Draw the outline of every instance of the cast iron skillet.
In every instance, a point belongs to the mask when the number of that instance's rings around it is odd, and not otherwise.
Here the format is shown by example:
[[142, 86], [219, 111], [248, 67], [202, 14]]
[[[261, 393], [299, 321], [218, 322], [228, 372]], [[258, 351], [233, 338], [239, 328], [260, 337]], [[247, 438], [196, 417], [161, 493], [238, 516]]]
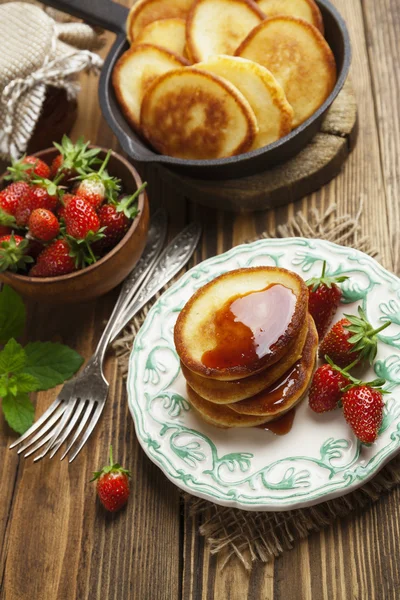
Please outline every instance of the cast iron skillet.
[[109, 0], [45, 0], [45, 4], [49, 5], [116, 33], [117, 37], [106, 59], [99, 82], [99, 96], [101, 109], [106, 120], [118, 139], [125, 152], [136, 161], [144, 163], [159, 163], [183, 175], [203, 179], [234, 179], [264, 171], [273, 165], [286, 160], [300, 151], [319, 129], [322, 119], [344, 85], [348, 73], [351, 60], [351, 47], [346, 24], [341, 16], [329, 0], [316, 0], [322, 13], [325, 29], [325, 36], [335, 56], [338, 72], [338, 79], [333, 91], [323, 105], [306, 121], [288, 135], [274, 143], [262, 148], [241, 155], [223, 159], [201, 160], [186, 160], [161, 155], [153, 151], [131, 128], [125, 119], [114, 95], [112, 84], [112, 73], [114, 65], [123, 52], [129, 47], [125, 34], [125, 24], [128, 13], [128, 9]]

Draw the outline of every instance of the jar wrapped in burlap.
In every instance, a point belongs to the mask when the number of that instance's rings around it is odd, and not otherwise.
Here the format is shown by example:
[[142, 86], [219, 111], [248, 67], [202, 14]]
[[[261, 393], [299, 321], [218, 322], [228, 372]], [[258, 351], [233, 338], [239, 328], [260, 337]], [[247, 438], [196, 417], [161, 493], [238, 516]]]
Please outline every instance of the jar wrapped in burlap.
[[0, 63], [0, 155], [7, 159], [20, 157], [26, 150], [30, 139], [41, 114], [47, 91], [50, 87], [65, 90], [68, 99], [76, 98], [79, 88], [75, 76], [82, 71], [98, 71], [102, 65], [102, 59], [91, 50], [100, 46], [98, 35], [86, 24], [66, 21], [58, 22], [52, 18], [57, 16], [55, 12], [47, 13], [40, 6], [27, 2], [10, 2], [4, 3], [0, 2], [0, 38], [1, 42]]

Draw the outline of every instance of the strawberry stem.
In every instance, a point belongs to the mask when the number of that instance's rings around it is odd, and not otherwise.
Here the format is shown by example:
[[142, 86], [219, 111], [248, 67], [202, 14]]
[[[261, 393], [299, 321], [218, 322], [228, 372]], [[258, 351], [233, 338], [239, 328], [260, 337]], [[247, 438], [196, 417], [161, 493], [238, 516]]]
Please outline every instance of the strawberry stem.
[[326, 260], [324, 260], [323, 263], [321, 278], [324, 278], [326, 270]]
[[378, 328], [371, 331], [370, 336], [373, 336], [377, 334], [385, 329], [390, 325], [393, 323], [390, 320], [388, 321]]
[[342, 370], [344, 372], [342, 373], [347, 373], [355, 366], [359, 363], [360, 359], [358, 358], [357, 358], [349, 365]]
[[110, 445], [110, 450], [109, 454], [110, 458], [110, 466], [113, 466], [114, 462], [113, 464], [113, 454], [112, 445]]
[[101, 175], [105, 169], [109, 161], [112, 151], [113, 150], [109, 150], [98, 172], [98, 175]]

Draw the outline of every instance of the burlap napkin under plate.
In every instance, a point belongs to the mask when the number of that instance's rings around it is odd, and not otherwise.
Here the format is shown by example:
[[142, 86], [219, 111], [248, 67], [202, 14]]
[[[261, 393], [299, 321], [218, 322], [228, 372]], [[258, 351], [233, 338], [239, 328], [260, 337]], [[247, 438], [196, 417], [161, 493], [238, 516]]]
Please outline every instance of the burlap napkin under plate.
[[[293, 547], [296, 541], [327, 526], [339, 518], [344, 517], [355, 510], [378, 500], [381, 494], [400, 483], [400, 458], [395, 458], [374, 477], [372, 481], [348, 495], [308, 508], [282, 512], [252, 512], [224, 507], [184, 494], [184, 498], [191, 514], [199, 516], [201, 522], [200, 533], [205, 536], [210, 546], [212, 554], [224, 552], [223, 566], [230, 559], [235, 557], [242, 562], [246, 569], [250, 569], [253, 562], [258, 560], [266, 562]], [[278, 227], [277, 231], [265, 233], [263, 237], [296, 237], [319, 238], [356, 248], [363, 251], [376, 258], [378, 254], [371, 245], [367, 237], [360, 236], [359, 220], [361, 212], [354, 218], [348, 215], [337, 217], [336, 209], [333, 205], [323, 216], [316, 210], [312, 211], [307, 219], [300, 211], [286, 226]], [[122, 371], [126, 374], [133, 340], [151, 305], [147, 305], [114, 343], [114, 348], [118, 357]]]

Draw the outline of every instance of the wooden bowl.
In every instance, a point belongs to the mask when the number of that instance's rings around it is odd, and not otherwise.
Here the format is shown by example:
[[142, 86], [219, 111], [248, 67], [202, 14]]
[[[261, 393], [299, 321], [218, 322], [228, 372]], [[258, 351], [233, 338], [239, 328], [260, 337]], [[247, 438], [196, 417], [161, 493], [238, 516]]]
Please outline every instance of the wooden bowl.
[[[134, 220], [130, 228], [122, 240], [108, 253], [93, 265], [69, 274], [57, 277], [39, 278], [17, 274], [7, 271], [0, 274], [0, 281], [11, 286], [22, 295], [38, 301], [50, 303], [65, 303], [82, 302], [91, 300], [106, 293], [123, 281], [138, 261], [142, 253], [146, 242], [149, 224], [149, 209], [147, 195], [143, 191], [138, 198], [139, 214]], [[140, 176], [130, 163], [117, 153], [112, 152], [108, 165], [108, 169], [111, 174], [121, 179], [125, 193], [133, 193], [142, 183]], [[49, 165], [58, 152], [54, 147], [35, 153]], [[101, 148], [100, 158], [104, 158], [107, 152], [106, 148]], [[0, 187], [4, 186], [3, 175], [0, 180]]]

